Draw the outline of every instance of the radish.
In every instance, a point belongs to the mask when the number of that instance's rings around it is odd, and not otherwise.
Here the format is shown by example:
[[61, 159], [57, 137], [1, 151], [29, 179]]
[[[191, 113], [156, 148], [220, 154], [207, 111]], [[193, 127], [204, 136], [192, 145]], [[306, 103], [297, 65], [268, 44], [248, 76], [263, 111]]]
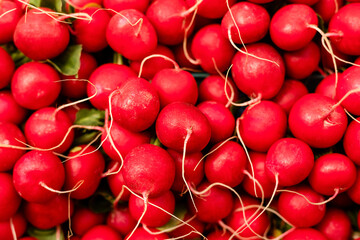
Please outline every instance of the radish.
[[[13, 38], [15, 46], [28, 57], [36, 61], [44, 60], [54, 58], [63, 52], [68, 45], [70, 39], [69, 35], [69, 31], [66, 25], [58, 20], [54, 16], [50, 15], [55, 12], [50, 9], [46, 8], [42, 8], [38, 9], [31, 9], [20, 19], [15, 29]], [[44, 11], [49, 12], [49, 14], [45, 14]]]
[[17, 24], [23, 14], [23, 12], [16, 2], [4, 0], [0, 2], [0, 27], [2, 30], [0, 34], [0, 44], [5, 44], [13, 41], [13, 35]]
[[[156, 231], [155, 232], [156, 234], [152, 234], [150, 233], [142, 227], [138, 227], [140, 228], [137, 228], [131, 236], [132, 237], [128, 237], [131, 235], [129, 234], [123, 239], [139, 240], [144, 240], [142, 239], [151, 240], [164, 240], [169, 239], [168, 235], [164, 233], [157, 234]], [[152, 231], [154, 231], [153, 229]]]
[[[0, 121], [0, 143], [3, 147], [0, 148], [0, 172], [10, 171], [13, 167], [19, 158], [24, 154], [25, 154], [25, 150], [20, 149], [26, 141], [24, 135], [17, 125], [9, 122], [4, 122]], [[14, 148], [9, 148], [5, 146], [14, 146]], [[20, 147], [17, 150], [16, 147]]]
[[[197, 13], [198, 15], [206, 18], [215, 19], [221, 18], [225, 15], [228, 10], [228, 6], [230, 7], [235, 4], [236, 0], [229, 0], [225, 1], [219, 0], [204, 0], [198, 5], [197, 9]], [[186, 0], [186, 4], [187, 3], [190, 8], [196, 4], [197, 4], [197, 0]]]
[[[332, 54], [330, 54], [322, 45], [320, 49], [321, 55], [321, 62], [324, 69], [329, 69], [334, 71], [334, 64]], [[334, 55], [338, 57], [335, 60], [337, 68], [345, 67], [347, 66], [346, 60], [347, 62], [351, 61], [351, 56], [343, 53], [338, 50], [335, 46], [332, 46], [332, 50]], [[345, 61], [341, 61], [338, 59], [341, 59]]]
[[126, 206], [115, 206], [108, 214], [106, 220], [106, 225], [107, 225], [118, 231], [123, 236], [127, 235], [128, 234], [135, 228], [137, 221], [131, 216], [129, 208]]
[[0, 212], [1, 210], [0, 218], [0, 222], [7, 221], [12, 217], [15, 215], [19, 208], [21, 203], [21, 198], [14, 187], [13, 182], [13, 178], [10, 173], [5, 173], [1, 172], [0, 175], [0, 188], [2, 193], [0, 197]]
[[318, 0], [316, 4], [313, 7], [317, 14], [319, 14], [324, 22], [327, 23], [328, 23], [333, 15], [343, 6], [344, 2], [343, 0]]
[[227, 240], [232, 236], [227, 232], [218, 230], [214, 230], [216, 231], [210, 233], [206, 236], [208, 240]]
[[330, 196], [338, 193], [343, 192], [347, 190], [355, 183], [357, 174], [355, 165], [349, 158], [342, 154], [338, 153], [330, 153], [322, 156], [317, 159], [311, 172], [308, 179], [311, 186], [314, 190], [321, 194]]
[[123, 239], [119, 233], [114, 229], [106, 225], [96, 225], [89, 230], [82, 236], [81, 240], [95, 240], [93, 239], [100, 240], [121, 240]]
[[97, 225], [103, 224], [105, 221], [105, 214], [101, 213], [96, 213], [87, 208], [83, 207], [77, 207], [74, 211], [74, 212], [71, 219], [71, 227], [74, 233], [80, 236], [84, 235], [85, 233], [93, 227]]
[[252, 98], [258, 97], [262, 99], [269, 99], [275, 96], [280, 90], [285, 78], [285, 66], [282, 58], [275, 48], [268, 44], [264, 43], [256, 43], [246, 46], [247, 54], [240, 52], [236, 53], [232, 61], [233, 66], [232, 71], [232, 76], [235, 83], [241, 92]]
[[173, 48], [174, 53], [176, 62], [180, 65], [179, 66], [185, 69], [200, 69], [200, 67], [197, 62], [192, 61], [192, 60], [194, 57], [192, 53], [191, 52], [191, 47], [192, 37], [190, 37], [190, 38], [186, 40], [186, 53], [185, 53], [183, 44], [182, 43], [175, 46]]
[[29, 109], [34, 110], [49, 106], [54, 103], [59, 95], [61, 88], [61, 83], [57, 81], [60, 81], [59, 76], [55, 69], [48, 65], [44, 63], [36, 62], [29, 62], [22, 65], [18, 68], [16, 70], [11, 81], [11, 88], [14, 98], [18, 104], [24, 107]]
[[73, 141], [74, 137], [74, 132], [72, 128], [71, 130], [72, 123], [68, 116], [62, 111], [56, 109], [52, 107], [45, 107], [33, 112], [27, 120], [25, 124], [24, 130], [25, 136], [29, 144], [35, 148], [48, 149], [59, 153], [63, 153], [69, 148]]
[[289, 51], [299, 50], [309, 44], [317, 32], [311, 26], [318, 26], [318, 21], [316, 13], [310, 6], [303, 4], [289, 4], [279, 9], [273, 16], [270, 22], [270, 26], [269, 30], [271, 38], [274, 44], [278, 47], [284, 50]]
[[[344, 135], [343, 142], [343, 146], [346, 154], [355, 164], [359, 166], [360, 164], [360, 155], [357, 149], [359, 149], [360, 145], [360, 123], [356, 121], [352, 121], [348, 126]], [[357, 118], [358, 121], [360, 120], [360, 118]]]
[[329, 208], [326, 212], [324, 217], [320, 223], [316, 226], [316, 230], [317, 229], [325, 235], [329, 240], [333, 240], [337, 239], [342, 240], [351, 239], [352, 232], [352, 228], [350, 219], [346, 212], [344, 210], [335, 208]]
[[19, 124], [24, 121], [27, 113], [27, 110], [19, 105], [15, 100], [13, 96], [11, 91], [6, 90], [2, 90], [1, 92], [0, 90], [0, 120], [1, 118], [3, 122], [4, 121], [10, 122], [15, 124]]
[[[25, 233], [27, 229], [27, 222], [22, 212], [20, 211], [14, 215], [9, 219], [2, 221], [0, 221], [0, 227], [1, 239], [4, 240], [14, 240], [14, 238], [13, 231], [14, 230], [16, 237], [20, 237], [25, 234]], [[12, 230], [12, 228], [11, 224], [12, 224], [14, 229]], [[38, 240], [36, 239], [29, 239], [32, 240]], [[23, 239], [25, 238], [20, 238]]]
[[301, 240], [305, 239], [320, 240], [327, 240], [327, 238], [319, 231], [313, 228], [298, 228], [296, 229], [284, 236], [283, 240]]
[[170, 232], [169, 233], [170, 236], [175, 239], [176, 238], [182, 238], [187, 240], [200, 238], [199, 237], [199, 235], [203, 233], [205, 229], [205, 223], [199, 220], [192, 215], [191, 216], [189, 212], [186, 212], [183, 221], [185, 221], [190, 225], [183, 225], [179, 226]]
[[[4, 88], [9, 85], [10, 82], [12, 77], [15, 70], [15, 64], [9, 53], [1, 47], [0, 48], [0, 89]], [[5, 3], [8, 1], [4, 1], [1, 3]], [[0, 19], [1, 21], [1, 17]]]
[[[317, 93], [328, 97], [333, 99], [335, 98], [336, 90], [335, 85], [336, 79], [336, 75], [334, 74], [330, 74], [321, 80], [321, 82], [316, 86], [315, 93]], [[339, 79], [340, 78], [342, 74], [338, 74]]]
[[[211, 136], [211, 127], [207, 119], [199, 109], [189, 103], [179, 102], [176, 102], [169, 104], [161, 110], [156, 121], [156, 134], [161, 143], [167, 147], [180, 152], [186, 151], [188, 153], [201, 151], [209, 143]], [[186, 143], [186, 150], [184, 146]]]
[[91, 107], [92, 106], [88, 103], [80, 102], [81, 103], [74, 104], [65, 108], [63, 108], [63, 110], [67, 115], [72, 123], [75, 123], [77, 118], [76, 116], [78, 112], [82, 109], [90, 109]]
[[144, 13], [146, 10], [149, 4], [150, 0], [102, 0], [102, 3], [105, 8], [114, 10], [115, 12], [119, 12], [126, 9], [135, 9], [139, 11]]
[[[156, 48], [158, 40], [155, 30], [153, 26], [145, 15], [137, 10], [133, 9], [126, 9], [121, 11], [117, 14], [112, 17], [107, 27], [106, 36], [107, 41], [111, 48], [122, 55], [126, 58], [130, 60], [139, 60], [145, 57], [151, 53]], [[124, 39], [121, 41], [117, 40], [119, 39]]]
[[[119, 197], [119, 194], [122, 193], [119, 199], [120, 200], [124, 201], [128, 201], [129, 197], [130, 197], [130, 193], [127, 189], [123, 189], [125, 184], [125, 181], [123, 175], [123, 171], [120, 171], [114, 174], [109, 174], [108, 178], [107, 176], [107, 181], [110, 188], [110, 190], [115, 197]], [[109, 169], [113, 168], [114, 166], [118, 166], [116, 162], [112, 161], [109, 165]]]
[[351, 188], [346, 191], [346, 195], [351, 199], [351, 201], [357, 204], [360, 204], [360, 171], [358, 167], [356, 171], [357, 172], [356, 177], [355, 183], [351, 186]]
[[321, 148], [326, 148], [334, 145], [340, 141], [346, 129], [348, 121], [347, 122], [347, 117], [342, 107], [337, 105], [335, 101], [325, 96], [315, 93], [310, 93], [300, 98], [293, 106], [290, 112], [288, 122], [289, 120], [289, 127], [294, 136], [304, 141], [312, 147]]

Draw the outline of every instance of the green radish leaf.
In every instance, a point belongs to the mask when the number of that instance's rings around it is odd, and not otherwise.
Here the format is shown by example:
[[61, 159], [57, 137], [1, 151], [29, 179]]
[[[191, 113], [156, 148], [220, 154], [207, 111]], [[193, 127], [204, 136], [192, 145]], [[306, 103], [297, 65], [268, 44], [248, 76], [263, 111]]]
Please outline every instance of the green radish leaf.
[[[174, 215], [179, 219], [184, 220], [186, 214], [188, 210], [187, 209], [186, 205], [182, 203], [177, 203], [176, 206], [175, 210], [173, 214]], [[162, 226], [157, 228], [158, 230], [163, 231], [167, 229], [169, 229], [174, 227], [179, 224], [181, 224], [181, 222], [173, 217], [166, 223], [166, 224]]]
[[82, 49], [82, 45], [71, 45], [67, 47], [67, 48], [64, 52], [55, 58], [53, 59], [48, 59], [47, 61], [56, 69], [61, 73], [64, 75], [69, 76], [77, 75], [80, 68], [80, 58]]
[[[56, 239], [61, 240], [65, 240], [63, 231], [62, 230], [60, 226], [51, 229], [45, 230], [38, 229], [31, 226], [30, 226], [27, 231], [28, 235], [34, 237], [39, 240], [52, 240]], [[60, 238], [56, 237], [59, 236], [60, 236]], [[60, 230], [60, 235], [59, 233]]]
[[62, 0], [30, 0], [30, 4], [36, 7], [45, 7], [54, 10], [56, 12], [62, 12]]
[[29, 3], [29, 4], [34, 6], [37, 7], [41, 7], [41, 4], [42, 0], [30, 0]]
[[0, 46], [7, 51], [9, 53], [15, 64], [16, 68], [28, 62], [31, 62], [32, 60], [24, 55], [21, 51], [16, 48], [14, 44], [10, 43], [12, 44], [8, 44], [2, 45]]
[[105, 111], [96, 109], [81, 109], [77, 112], [76, 117], [76, 119], [74, 124], [78, 125], [89, 126], [102, 126], [104, 125], [105, 115]]

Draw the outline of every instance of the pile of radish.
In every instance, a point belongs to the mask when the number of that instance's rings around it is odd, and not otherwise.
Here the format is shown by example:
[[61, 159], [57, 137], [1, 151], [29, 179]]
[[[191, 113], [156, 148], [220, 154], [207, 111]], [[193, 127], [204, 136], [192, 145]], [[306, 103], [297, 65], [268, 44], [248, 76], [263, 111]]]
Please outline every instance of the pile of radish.
[[21, 0], [0, 0], [0, 240], [95, 240], [232, 239], [337, 240], [360, 239], [360, 0], [354, 0]]

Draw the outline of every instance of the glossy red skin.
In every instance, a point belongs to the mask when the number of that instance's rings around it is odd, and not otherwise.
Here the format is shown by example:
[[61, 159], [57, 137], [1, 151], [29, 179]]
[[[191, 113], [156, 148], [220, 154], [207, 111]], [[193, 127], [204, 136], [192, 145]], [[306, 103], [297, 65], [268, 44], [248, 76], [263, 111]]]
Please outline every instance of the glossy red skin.
[[194, 77], [188, 72], [184, 70], [178, 69], [164, 69], [158, 72], [157, 72], [151, 82], [158, 94], [160, 100], [161, 108], [162, 108], [171, 103], [179, 101], [182, 102], [186, 102], [195, 105], [198, 99], [198, 86], [196, 81]]
[[[153, 26], [145, 15], [137, 10], [133, 9], [126, 9], [121, 11], [115, 15], [111, 18], [107, 28], [106, 34], [106, 38], [109, 45], [113, 50], [119, 53], [129, 60], [140, 60], [150, 54], [156, 49], [157, 44], [158, 40], [156, 32]], [[141, 28], [138, 21], [142, 18]], [[138, 22], [136, 25], [130, 25], [130, 23], [134, 24]], [[120, 38], [123, 41], [119, 41]]]
[[229, 239], [231, 235], [230, 233], [219, 230], [215, 230], [215, 231], [210, 233], [206, 236], [208, 240], [227, 240]]
[[355, 202], [356, 204], [360, 204], [360, 171], [358, 167], [357, 169], [357, 173], [355, 182], [351, 187], [351, 188], [346, 191], [347, 196], [351, 199], [351, 201]]
[[[198, 237], [200, 236], [199, 233], [203, 233], [205, 228], [205, 223], [195, 218], [190, 221], [186, 221], [189, 219], [194, 216], [187, 212], [182, 220], [187, 222], [190, 225], [182, 225], [182, 226], [175, 229], [168, 234], [173, 238], [178, 238], [182, 236], [187, 236], [182, 239], [188, 240], [193, 239], [199, 238]], [[191, 225], [192, 227], [188, 226]]]
[[[27, 226], [27, 222], [22, 212], [18, 212], [11, 217], [15, 232], [18, 239], [27, 240], [27, 239], [23, 238], [18, 238], [21, 237], [26, 232]], [[12, 240], [14, 239], [10, 224], [10, 219], [6, 219], [8, 220], [0, 221], [0, 227], [1, 239], [4, 240]], [[38, 240], [36, 239], [28, 239], [29, 240]]]
[[[204, 161], [199, 162], [203, 155], [201, 152], [196, 152], [194, 153], [186, 154], [184, 161], [184, 171], [185, 179], [189, 185], [196, 187], [203, 180], [204, 174]], [[175, 178], [171, 189], [176, 192], [182, 193], [187, 190], [184, 181], [182, 177], [182, 162], [183, 154], [171, 149], [167, 149], [167, 151], [175, 161], [176, 172], [175, 173]], [[197, 166], [198, 162], [200, 164]]]
[[56, 190], [61, 190], [65, 180], [65, 171], [60, 159], [57, 156], [50, 152], [40, 151], [30, 151], [23, 155], [16, 163], [13, 170], [13, 182], [15, 188], [21, 197], [30, 202], [39, 203], [46, 203], [52, 201], [58, 194], [47, 189], [40, 185], [41, 181], [49, 187]]
[[170, 189], [174, 180], [175, 174], [175, 165], [174, 161], [168, 153], [163, 149], [155, 145], [149, 144], [143, 144], [131, 150], [125, 158], [123, 168], [123, 175], [126, 185], [127, 186], [136, 193], [153, 197], [159, 196]]
[[22, 199], [14, 187], [13, 183], [13, 179], [10, 173], [1, 172], [0, 175], [0, 189], [2, 193], [0, 197], [0, 210], [1, 212], [0, 217], [0, 221], [8, 221], [18, 210], [20, 206]]
[[360, 10], [360, 3], [351, 3], [339, 8], [338, 12], [333, 15], [329, 22], [328, 31], [330, 33], [337, 33], [337, 36], [331, 36], [330, 39], [332, 43], [338, 50], [345, 54], [352, 55], [360, 55], [360, 17], [358, 13]]
[[[1, 47], [0, 48], [0, 89], [4, 88], [9, 85], [10, 82], [12, 77], [15, 70], [15, 64], [11, 57], [9, 53]], [[8, 1], [4, 1], [0, 3], [1, 5], [1, 3], [5, 3]], [[0, 13], [1, 16], [1, 11]], [[1, 21], [1, 17], [0, 19]]]
[[[321, 81], [317, 86], [314, 92], [328, 97], [332, 99], [334, 99], [336, 94], [335, 83], [336, 78], [335, 74], [330, 74], [321, 80]], [[338, 77], [340, 77], [341, 73], [338, 73]]]
[[281, 138], [285, 136], [287, 125], [287, 117], [285, 111], [277, 104], [271, 101], [265, 100], [251, 106], [247, 107], [244, 112], [240, 117], [239, 126], [239, 133], [245, 144], [249, 148], [255, 151], [266, 152], [274, 142]]
[[305, 239], [320, 240], [327, 240], [327, 238], [319, 231], [313, 228], [297, 228], [299, 229], [295, 229], [291, 232], [285, 236], [284, 236], [283, 240], [301, 240]]
[[79, 12], [87, 14], [93, 19], [91, 21], [82, 19], [77, 19], [73, 22], [74, 34], [76, 43], [82, 45], [82, 49], [87, 52], [97, 52], [104, 49], [108, 44], [106, 38], [106, 32], [107, 26], [111, 18], [108, 12], [100, 10], [100, 8], [96, 7], [88, 7], [79, 11]]
[[[10, 42], [13, 41], [13, 34], [15, 30], [17, 24], [23, 14], [23, 12], [16, 2], [3, 0], [0, 4], [0, 15], [2, 15], [0, 19], [0, 26], [1, 30], [0, 37], [0, 44], [5, 44]], [[4, 15], [3, 15], [5, 12], [9, 12]], [[15, 9], [17, 10], [12, 10]]]
[[[144, 240], [142, 239], [151, 240], [165, 240], [169, 238], [169, 236], [168, 235], [164, 233], [158, 234], [151, 234], [146, 231], [143, 227], [138, 227], [140, 228], [137, 228], [133, 234], [132, 234], [130, 239], [133, 240]], [[150, 231], [155, 232], [158, 230], [152, 229], [150, 227]], [[129, 234], [123, 239], [128, 239], [128, 238], [130, 234]]]
[[119, 233], [114, 229], [106, 225], [96, 225], [89, 230], [82, 236], [81, 240], [94, 240], [92, 239], [101, 240], [121, 240], [123, 239]]
[[[352, 121], [348, 126], [344, 135], [343, 140], [343, 145], [346, 155], [358, 166], [360, 166], [360, 155], [358, 150], [360, 147], [360, 126], [358, 122], [354, 121]], [[359, 122], [360, 118], [357, 118]]]
[[271, 38], [275, 45], [284, 50], [289, 51], [293, 51], [298, 50], [306, 46], [312, 40], [316, 33], [316, 30], [308, 27], [308, 25], [318, 25], [318, 21], [316, 13], [310, 6], [303, 4], [288, 4], [277, 11], [273, 16], [271, 20], [269, 30]]
[[[261, 95], [261, 99], [269, 99], [275, 96], [280, 90], [285, 78], [285, 66], [282, 58], [275, 48], [268, 44], [264, 43], [254, 43], [246, 47], [247, 52], [256, 56], [270, 60], [275, 62], [266, 61], [238, 52], [237, 52], [232, 60], [233, 67], [232, 68], [232, 76], [235, 83], [241, 92], [245, 93], [248, 97], [256, 97]], [[242, 50], [246, 50], [242, 48]]]
[[278, 93], [272, 100], [273, 101], [283, 108], [287, 115], [288, 115], [294, 103], [300, 98], [305, 95], [309, 93], [309, 92], [305, 85], [301, 81], [290, 79], [286, 80], [285, 80], [279, 92]]
[[307, 198], [310, 202], [317, 203], [322, 202], [325, 200], [323, 196], [312, 190], [310, 186], [304, 185], [297, 185], [288, 189], [296, 192], [305, 196], [299, 195], [295, 193], [287, 192], [281, 192], [279, 196], [278, 205], [278, 212], [287, 220], [296, 227], [311, 227], [316, 225], [323, 219], [326, 212], [326, 204], [319, 205], [315, 205], [310, 203], [306, 200]]
[[[69, 128], [73, 125], [71, 121], [65, 112], [56, 109], [52, 107], [45, 107], [47, 108], [42, 108], [32, 113], [25, 123], [24, 133], [28, 143], [32, 146], [44, 149], [48, 149], [56, 147], [53, 151], [59, 153], [63, 153], [69, 148], [73, 141], [74, 137], [74, 133], [73, 128], [66, 137]], [[62, 141], [66, 136], [65, 141], [59, 146], [58, 146]]]
[[[200, 69], [200, 66], [192, 63], [189, 61], [185, 55], [184, 50], [183, 44], [181, 43], [173, 47], [174, 52], [176, 61], [179, 65], [179, 66], [183, 68], [194, 69]], [[187, 46], [186, 44], [187, 51], [191, 59], [194, 59], [193, 55], [191, 52], [191, 46], [192, 38], [191, 38], [187, 40]]]
[[60, 93], [61, 87], [60, 79], [58, 74], [54, 68], [44, 63], [36, 62], [29, 62], [24, 64], [17, 68], [13, 76], [11, 83], [11, 88], [14, 98], [18, 104], [25, 108], [29, 109], [34, 110], [49, 106], [54, 103]]
[[[110, 175], [106, 178], [109, 185], [110, 189], [112, 193], [115, 198], [122, 192], [122, 194], [120, 200], [124, 201], [128, 201], [129, 198], [131, 193], [130, 193], [125, 187], [123, 191], [123, 186], [126, 185], [125, 182], [123, 175], [123, 171], [120, 171], [119, 173], [113, 174]], [[111, 171], [114, 172], [118, 170], [120, 165], [118, 165], [120, 164], [113, 161], [109, 163], [109, 165], [108, 169], [111, 169], [117, 164], [115, 168]]]
[[351, 238], [352, 230], [353, 232], [352, 227], [350, 219], [346, 212], [344, 210], [335, 208], [328, 208], [323, 219], [316, 227], [319, 231], [323, 233], [329, 240], [346, 240]]
[[[135, 9], [139, 11], [144, 13], [146, 10], [149, 4], [150, 0], [102, 0], [104, 8], [116, 10], [114, 11], [119, 12], [126, 9]], [[110, 12], [111, 14], [115, 14], [116, 13]]]
[[[36, 61], [44, 60], [53, 58], [59, 55], [67, 48], [70, 38], [69, 30], [67, 25], [56, 20], [46, 14], [36, 14], [40, 11], [36, 9], [31, 9], [19, 20], [15, 30], [13, 38], [15, 46], [28, 57]], [[42, 10], [49, 11], [53, 11], [47, 8], [42, 8]]]
[[314, 165], [314, 156], [312, 151], [310, 147], [304, 142], [298, 139], [294, 138], [282, 138], [275, 142], [270, 148], [267, 153], [266, 159], [265, 163], [266, 173], [272, 182], [275, 182], [275, 175], [278, 175], [279, 186], [292, 186], [297, 184], [304, 180], [310, 173]]
[[[334, 65], [332, 57], [330, 53], [329, 53], [322, 45], [320, 50], [321, 52], [321, 63], [323, 68], [326, 69], [334, 70]], [[338, 50], [335, 46], [332, 46], [332, 50], [334, 55], [346, 61], [352, 61], [351, 58], [351, 56], [343, 53]], [[338, 69], [342, 67], [347, 67], [347, 63], [345, 63], [336, 59], [335, 58], [336, 66]]]
[[[83, 151], [86, 145], [81, 145], [72, 149], [68, 155], [70, 157], [74, 157], [70, 159], [64, 163], [65, 173], [65, 178], [64, 189], [70, 190], [77, 186], [81, 181], [83, 181], [80, 187], [76, 190], [71, 193], [71, 198], [76, 199], [84, 199], [89, 197], [93, 195], [98, 187], [102, 178], [102, 174], [105, 168], [105, 161], [103, 156], [94, 146], [89, 146]], [[78, 154], [86, 154], [82, 156], [75, 157]]]
[[[243, 180], [244, 176], [243, 172], [246, 166], [247, 158], [245, 152], [239, 143], [228, 141], [214, 152], [206, 157], [205, 162], [205, 173], [206, 177], [210, 183], [214, 183], [219, 182], [224, 184], [230, 187], [234, 187], [240, 184]], [[218, 147], [219, 143], [210, 150], [211, 151]]]
[[191, 132], [186, 148], [186, 153], [198, 152], [205, 148], [205, 146], [209, 143], [211, 136], [211, 127], [205, 115], [197, 108], [189, 103], [179, 102], [175, 102], [168, 105], [159, 112], [155, 127], [157, 136], [161, 143], [167, 147], [175, 150], [179, 152], [183, 152], [184, 140], [190, 130]]
[[[25, 139], [24, 135], [17, 125], [13, 124], [14, 123], [0, 121], [0, 144], [5, 144], [5, 145], [25, 147], [20, 141], [26, 143], [26, 139]], [[0, 149], [0, 172], [10, 171], [13, 167], [16, 162], [25, 152], [25, 150], [2, 147]]]
[[317, 159], [311, 172], [308, 179], [310, 184], [314, 190], [321, 194], [325, 195], [330, 196], [334, 194], [336, 189], [339, 189], [339, 192], [343, 192], [347, 190], [355, 183], [357, 174], [355, 165], [349, 158], [344, 155], [337, 153], [331, 153], [322, 156]]
[[4, 121], [10, 122], [15, 124], [19, 124], [24, 121], [27, 113], [27, 110], [19, 105], [15, 100], [13, 96], [11, 91], [6, 90], [2, 90], [1, 92], [0, 90], [0, 118]]
[[[234, 5], [236, 2], [236, 0], [230, 0], [226, 2], [221, 0], [203, 0], [198, 6], [197, 14], [200, 16], [207, 18], [214, 19], [222, 18], [225, 15], [228, 10], [227, 3], [228, 3], [230, 7]], [[196, 0], [186, 0], [187, 5], [190, 7], [196, 4]]]
[[108, 213], [106, 220], [106, 224], [116, 230], [121, 233], [120, 234], [124, 236], [130, 233], [135, 227], [137, 223], [137, 222], [131, 215], [128, 207], [122, 206], [118, 206], [114, 208], [113, 208], [111, 212]]
[[[231, 32], [230, 32], [232, 41], [238, 44], [244, 44], [256, 42], [260, 41], [267, 33], [269, 28], [270, 22], [270, 15], [264, 7], [260, 5], [248, 2], [239, 2], [231, 7], [231, 11], [232, 15], [228, 10], [222, 19], [221, 25], [222, 29], [223, 36], [229, 39], [229, 28]], [[239, 38], [238, 28], [240, 32], [240, 36]], [[233, 19], [235, 19], [236, 27]]]
[[301, 139], [312, 147], [319, 148], [326, 148], [334, 145], [340, 141], [345, 132], [348, 122], [347, 117], [342, 107], [338, 106], [332, 111], [332, 107], [337, 103], [330, 98], [316, 93], [312, 93], [305, 95], [295, 102], [289, 114], [288, 123], [291, 131], [295, 137]]
[[127, 66], [110, 63], [100, 65], [97, 69], [96, 68], [90, 76], [89, 81], [93, 84], [87, 83], [87, 93], [88, 97], [95, 96], [90, 99], [91, 104], [97, 109], [104, 110], [108, 108], [110, 94], [119, 87], [126, 83], [130, 77], [136, 77], [136, 73]]
[[231, 64], [231, 61], [235, 53], [235, 50], [227, 39], [223, 36], [220, 24], [211, 24], [202, 28], [195, 33], [191, 46], [191, 51], [193, 55], [198, 61], [203, 70], [211, 74], [218, 74], [214, 63], [215, 61], [216, 65], [220, 72], [223, 72], [228, 69]]
[[217, 143], [227, 139], [233, 135], [235, 128], [235, 119], [231, 111], [222, 104], [214, 101], [206, 101], [202, 102], [197, 106], [202, 113], [206, 116], [210, 124], [211, 128], [211, 136], [210, 143]]
[[335, 0], [337, 1], [331, 0], [318, 0], [316, 4], [313, 7], [315, 11], [319, 14], [325, 23], [328, 23], [333, 15], [339, 10], [336, 8], [340, 8], [343, 6], [344, 2], [343, 0]]
[[70, 218], [74, 211], [74, 202], [70, 200], [70, 206], [67, 195], [63, 194], [57, 194], [54, 198], [50, 200], [43, 203], [39, 203], [25, 202], [24, 207], [24, 213], [26, 218], [30, 224], [39, 229], [45, 230], [52, 228], [56, 226], [64, 223], [68, 220], [69, 216], [69, 207], [70, 209]]
[[93, 227], [97, 225], [102, 224], [105, 222], [105, 214], [101, 213], [96, 213], [87, 208], [79, 207], [78, 206], [75, 210], [71, 219], [71, 227], [73, 231], [76, 235], [82, 236], [83, 235], [89, 230]]

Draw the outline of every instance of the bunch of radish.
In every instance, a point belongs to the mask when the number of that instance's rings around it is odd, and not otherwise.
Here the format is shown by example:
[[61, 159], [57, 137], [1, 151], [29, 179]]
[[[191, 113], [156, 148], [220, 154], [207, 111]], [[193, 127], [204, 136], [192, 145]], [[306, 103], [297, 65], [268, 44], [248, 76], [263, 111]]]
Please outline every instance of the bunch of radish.
[[51, 0], [0, 0], [0, 240], [98, 240], [227, 239], [285, 239], [343, 240], [360, 239], [360, 0], [352, 0]]

